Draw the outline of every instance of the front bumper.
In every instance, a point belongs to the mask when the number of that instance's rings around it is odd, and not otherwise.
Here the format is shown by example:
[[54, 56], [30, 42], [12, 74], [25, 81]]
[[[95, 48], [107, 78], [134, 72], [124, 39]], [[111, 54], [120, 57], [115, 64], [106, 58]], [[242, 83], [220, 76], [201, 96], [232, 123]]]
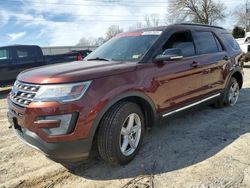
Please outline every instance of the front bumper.
[[[61, 104], [56, 102], [52, 102], [32, 103], [26, 108], [21, 108], [14, 104], [8, 97], [9, 115], [17, 119], [17, 124], [23, 128], [35, 133], [44, 141], [49, 143], [60, 142], [73, 141], [77, 140], [93, 138], [93, 136], [90, 132], [93, 124], [94, 116], [88, 115], [91, 110], [85, 107], [86, 105], [82, 104], [82, 101], [78, 101], [73, 103]], [[53, 128], [54, 124], [47, 125], [38, 121], [39, 117], [51, 116], [55, 116], [69, 114], [73, 114], [75, 113], [80, 115], [72, 127], [72, 132], [68, 134], [62, 135], [51, 135], [46, 133], [42, 128]]]
[[[49, 158], [57, 162], [72, 162], [79, 161], [83, 160], [87, 158], [90, 152], [92, 144], [93, 136], [90, 132], [94, 117], [84, 115], [91, 111], [78, 101], [74, 103], [60, 104], [55, 102], [33, 103], [25, 108], [21, 108], [11, 102], [9, 98], [8, 99], [9, 110], [7, 114], [9, 121], [13, 128], [13, 130], [20, 139], [30, 146], [41, 151]], [[72, 132], [68, 134], [55, 136], [47, 134], [43, 129], [44, 124], [36, 124], [37, 118], [44, 116], [70, 114], [74, 114], [72, 113], [77, 113], [81, 114], [75, 123], [74, 128]], [[92, 119], [85, 118], [87, 117]]]
[[40, 151], [45, 154], [45, 156], [57, 162], [75, 162], [84, 160], [88, 158], [91, 147], [91, 140], [87, 139], [77, 140], [73, 141], [61, 142], [48, 143], [48, 142], [42, 140], [36, 133], [32, 132], [25, 128], [23, 128], [19, 125], [17, 123], [14, 116], [10, 113], [8, 113], [8, 118], [14, 132], [19, 139], [31, 147], [36, 149]]

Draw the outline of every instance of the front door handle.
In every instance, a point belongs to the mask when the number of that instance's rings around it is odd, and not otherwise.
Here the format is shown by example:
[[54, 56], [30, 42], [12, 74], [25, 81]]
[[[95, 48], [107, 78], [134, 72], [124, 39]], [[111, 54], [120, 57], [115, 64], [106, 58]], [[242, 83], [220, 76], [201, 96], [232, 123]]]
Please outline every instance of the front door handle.
[[192, 67], [196, 68], [201, 64], [199, 62], [193, 61], [191, 65]]

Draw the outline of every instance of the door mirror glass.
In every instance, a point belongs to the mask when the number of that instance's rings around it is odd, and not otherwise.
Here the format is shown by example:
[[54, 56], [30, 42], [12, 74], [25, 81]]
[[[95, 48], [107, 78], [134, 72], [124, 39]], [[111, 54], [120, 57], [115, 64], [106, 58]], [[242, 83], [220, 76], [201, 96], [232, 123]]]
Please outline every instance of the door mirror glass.
[[155, 61], [156, 62], [169, 61], [173, 60], [182, 59], [183, 57], [182, 50], [178, 48], [172, 48], [170, 49], [166, 49], [163, 53], [163, 54], [156, 56]]

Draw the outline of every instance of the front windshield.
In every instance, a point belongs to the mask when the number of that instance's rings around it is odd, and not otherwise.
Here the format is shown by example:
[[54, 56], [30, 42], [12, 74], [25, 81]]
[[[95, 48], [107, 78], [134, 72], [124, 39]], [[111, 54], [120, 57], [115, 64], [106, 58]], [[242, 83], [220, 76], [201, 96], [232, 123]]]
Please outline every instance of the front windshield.
[[87, 60], [96, 60], [94, 59], [101, 60], [124, 61], [132, 61], [132, 62], [140, 60], [150, 48], [158, 38], [161, 32], [154, 32], [156, 33], [148, 32], [138, 32], [136, 33], [129, 33], [121, 34], [116, 37], [115, 37], [104, 44], [98, 48], [96, 50], [86, 57]]

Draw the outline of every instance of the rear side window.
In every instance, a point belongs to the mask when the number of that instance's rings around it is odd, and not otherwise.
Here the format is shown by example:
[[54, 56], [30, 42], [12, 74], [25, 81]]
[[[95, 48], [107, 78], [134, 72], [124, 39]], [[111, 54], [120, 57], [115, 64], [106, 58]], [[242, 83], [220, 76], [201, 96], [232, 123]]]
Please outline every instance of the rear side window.
[[20, 58], [31, 58], [36, 56], [35, 52], [35, 48], [29, 47], [17, 47], [17, 57]]
[[239, 45], [236, 41], [231, 34], [227, 33], [223, 33], [222, 35], [224, 39], [228, 46], [229, 46], [235, 51], [240, 51], [241, 49]]
[[[219, 52], [220, 51], [218, 45], [218, 44], [221, 44], [217, 42], [220, 42], [215, 40], [217, 39], [215, 38], [213, 33], [212, 32], [202, 31], [198, 31], [194, 33], [194, 39], [196, 46], [197, 54], [201, 55], [202, 54], [206, 54]], [[221, 45], [220, 48], [222, 48]]]
[[214, 37], [216, 41], [217, 46], [219, 51], [220, 52], [224, 51], [224, 49], [222, 45], [221, 44], [221, 43], [215, 35]]
[[9, 50], [6, 48], [0, 48], [0, 60], [5, 60], [9, 59]]

